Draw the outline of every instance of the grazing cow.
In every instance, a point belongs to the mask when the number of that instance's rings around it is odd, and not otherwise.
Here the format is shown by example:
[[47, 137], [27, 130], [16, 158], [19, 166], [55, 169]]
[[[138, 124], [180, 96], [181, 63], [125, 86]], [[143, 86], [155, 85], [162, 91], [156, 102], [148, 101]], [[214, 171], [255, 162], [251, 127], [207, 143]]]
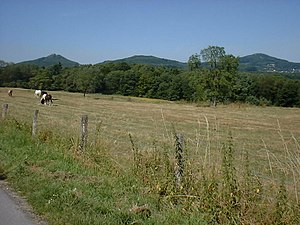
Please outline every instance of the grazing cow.
[[13, 91], [12, 90], [8, 90], [8, 96], [12, 96]]
[[41, 100], [41, 104], [50, 105], [53, 103], [52, 98], [53, 97], [49, 94], [43, 94]]
[[35, 97], [40, 98], [38, 97], [42, 97], [45, 93], [46, 94], [48, 93], [45, 91], [39, 90], [35, 90], [35, 94], [34, 92]]

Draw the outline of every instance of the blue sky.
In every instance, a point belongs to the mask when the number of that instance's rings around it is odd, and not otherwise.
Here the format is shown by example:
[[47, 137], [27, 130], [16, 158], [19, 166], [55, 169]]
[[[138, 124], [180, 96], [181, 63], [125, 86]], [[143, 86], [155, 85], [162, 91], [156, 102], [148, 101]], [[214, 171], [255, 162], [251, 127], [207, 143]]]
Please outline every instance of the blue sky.
[[300, 62], [300, 0], [294, 0], [0, 0], [0, 59], [11, 62], [18, 62], [46, 56], [53, 53], [60, 54], [67, 58], [83, 64], [90, 64], [137, 55], [151, 55], [186, 62], [190, 56], [211, 45], [215, 45], [225, 47], [226, 53], [238, 56], [243, 56], [255, 53], [263, 53], [294, 62]]

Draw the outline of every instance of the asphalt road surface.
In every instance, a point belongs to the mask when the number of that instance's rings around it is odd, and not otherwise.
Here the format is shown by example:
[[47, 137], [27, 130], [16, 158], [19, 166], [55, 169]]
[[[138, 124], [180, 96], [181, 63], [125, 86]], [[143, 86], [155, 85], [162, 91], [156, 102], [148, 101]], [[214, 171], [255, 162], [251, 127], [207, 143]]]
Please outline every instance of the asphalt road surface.
[[17, 196], [8, 188], [7, 184], [2, 181], [0, 181], [0, 225], [44, 225], [47, 223], [43, 222], [34, 215], [32, 213], [29, 206], [28, 205], [25, 201], [25, 200]]

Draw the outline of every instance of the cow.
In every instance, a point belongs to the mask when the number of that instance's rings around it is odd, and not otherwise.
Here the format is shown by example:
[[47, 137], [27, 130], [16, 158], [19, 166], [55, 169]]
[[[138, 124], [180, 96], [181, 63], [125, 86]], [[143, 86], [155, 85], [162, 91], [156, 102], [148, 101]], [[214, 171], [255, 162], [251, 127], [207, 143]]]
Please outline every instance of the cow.
[[47, 92], [45, 91], [39, 90], [35, 90], [34, 96], [38, 98], [44, 96], [42, 95], [47, 94]]
[[12, 90], [8, 90], [8, 96], [10, 96], [11, 98], [13, 91]]
[[52, 100], [52, 96], [49, 94], [43, 94], [41, 98], [41, 104], [48, 105], [50, 105], [54, 102]]

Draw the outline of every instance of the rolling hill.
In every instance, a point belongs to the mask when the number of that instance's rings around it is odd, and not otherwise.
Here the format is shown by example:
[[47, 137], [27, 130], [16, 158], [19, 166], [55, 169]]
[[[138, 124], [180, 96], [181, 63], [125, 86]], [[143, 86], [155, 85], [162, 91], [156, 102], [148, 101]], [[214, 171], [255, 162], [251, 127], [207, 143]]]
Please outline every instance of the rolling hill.
[[52, 66], [59, 63], [64, 67], [74, 67], [79, 66], [79, 63], [72, 61], [60, 55], [55, 54], [51, 54], [51, 55], [33, 60], [28, 61], [24, 61], [17, 64], [31, 64], [36, 65], [40, 67], [47, 67]]
[[[240, 63], [239, 70], [246, 72], [281, 72], [296, 73], [300, 73], [300, 63], [289, 62], [289, 61], [283, 59], [279, 59], [265, 54], [259, 53], [254, 54], [245, 56], [240, 58]], [[187, 69], [187, 63], [153, 56], [141, 55], [137, 55], [121, 59], [105, 61], [99, 64], [125, 62], [129, 64], [143, 64], [155, 66], [164, 66], [172, 68]], [[79, 63], [70, 60], [60, 55], [55, 54], [51, 54], [51, 55], [33, 60], [27, 61], [22, 62], [17, 64], [32, 64], [37, 65], [41, 67], [48, 67], [56, 64], [61, 63], [63, 67], [72, 67], [79, 66]], [[206, 63], [202, 63], [202, 66], [206, 67]], [[3, 66], [7, 66], [9, 64], [3, 64]]]
[[260, 53], [255, 53], [257, 54], [247, 55], [249, 56], [240, 57], [240, 71], [255, 72], [292, 72], [290, 73], [296, 72], [300, 72], [300, 63], [296, 63], [290, 62], [286, 60], [280, 59], [264, 54]]
[[[260, 53], [256, 53], [248, 56], [240, 57], [240, 63], [239, 70], [247, 72], [287, 72], [291, 73], [296, 72], [300, 72], [300, 63], [290, 62], [286, 60], [280, 59]], [[181, 62], [174, 60], [167, 59], [151, 56], [140, 55], [136, 55], [131, 57], [116, 60], [106, 61], [102, 62], [105, 63], [114, 62], [112, 63], [125, 62], [131, 64], [144, 64], [156, 66], [164, 66], [168, 67], [186, 69], [187, 67], [187, 63]], [[206, 67], [206, 63], [202, 63], [202, 66]]]
[[116, 63], [121, 62], [125, 62], [129, 64], [143, 64], [155, 66], [164, 66], [174, 68], [187, 68], [187, 63], [180, 62], [175, 60], [166, 59], [153, 56], [140, 55], [136, 55], [131, 57], [115, 60], [104, 61], [103, 63], [107, 63], [111, 62]]

